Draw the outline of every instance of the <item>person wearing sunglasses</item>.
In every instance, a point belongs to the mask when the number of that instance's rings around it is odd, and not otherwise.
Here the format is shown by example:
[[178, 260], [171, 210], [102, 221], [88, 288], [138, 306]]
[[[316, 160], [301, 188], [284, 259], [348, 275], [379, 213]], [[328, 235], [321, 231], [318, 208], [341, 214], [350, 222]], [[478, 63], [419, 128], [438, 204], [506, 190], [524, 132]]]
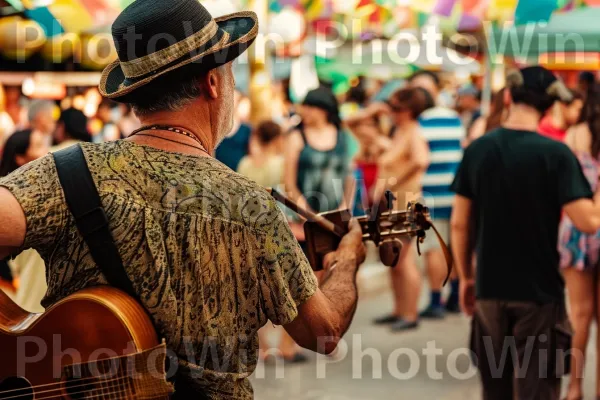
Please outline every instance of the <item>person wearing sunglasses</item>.
[[[433, 106], [433, 100], [425, 90], [418, 88], [405, 88], [394, 93], [385, 103], [388, 115], [393, 127], [389, 137], [381, 136], [378, 142], [382, 148], [382, 152], [377, 161], [378, 177], [374, 195], [375, 201], [381, 198], [386, 190], [391, 190], [396, 198], [396, 207], [404, 209], [410, 201], [421, 199], [423, 178], [429, 165], [429, 146], [421, 133], [419, 118], [422, 113]], [[418, 302], [421, 284], [421, 277], [417, 268], [413, 241], [405, 243], [398, 265], [391, 270], [391, 279], [394, 296], [394, 308], [392, 314], [376, 320], [376, 324], [391, 324], [391, 329], [396, 332], [418, 328]]]

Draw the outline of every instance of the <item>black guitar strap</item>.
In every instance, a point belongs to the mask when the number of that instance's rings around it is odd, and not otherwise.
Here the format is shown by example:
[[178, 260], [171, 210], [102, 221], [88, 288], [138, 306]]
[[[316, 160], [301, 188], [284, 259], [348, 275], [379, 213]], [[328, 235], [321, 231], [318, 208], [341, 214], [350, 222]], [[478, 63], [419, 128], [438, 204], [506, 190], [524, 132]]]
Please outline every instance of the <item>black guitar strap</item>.
[[109, 223], [98, 192], [90, 172], [82, 149], [80, 145], [75, 145], [53, 154], [60, 183], [63, 189], [68, 207], [75, 219], [78, 230], [87, 244], [93, 259], [102, 272], [110, 285], [124, 291], [133, 298], [138, 299], [131, 282], [127, 275], [117, 248], [109, 228]]

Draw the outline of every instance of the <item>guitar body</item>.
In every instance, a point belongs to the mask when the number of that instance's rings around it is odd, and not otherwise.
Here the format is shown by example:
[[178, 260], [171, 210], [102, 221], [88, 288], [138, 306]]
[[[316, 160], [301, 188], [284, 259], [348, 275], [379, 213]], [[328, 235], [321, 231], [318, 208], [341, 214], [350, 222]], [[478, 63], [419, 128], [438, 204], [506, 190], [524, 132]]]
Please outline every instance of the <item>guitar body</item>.
[[19, 308], [0, 290], [0, 399], [26, 400], [31, 399], [105, 399], [168, 398], [173, 389], [166, 381], [164, 372], [166, 352], [165, 346], [160, 344], [150, 319], [144, 309], [136, 301], [117, 289], [103, 286], [84, 290], [64, 299], [50, 308], [43, 314], [30, 314]]

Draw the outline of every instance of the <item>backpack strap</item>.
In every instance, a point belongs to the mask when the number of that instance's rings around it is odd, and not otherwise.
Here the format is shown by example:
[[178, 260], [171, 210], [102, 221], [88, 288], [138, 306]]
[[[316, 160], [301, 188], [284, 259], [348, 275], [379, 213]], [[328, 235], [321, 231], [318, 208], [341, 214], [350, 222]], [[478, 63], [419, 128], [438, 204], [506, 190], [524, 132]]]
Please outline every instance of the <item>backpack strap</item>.
[[122, 290], [134, 298], [139, 299], [125, 270], [120, 256], [109, 227], [109, 222], [102, 205], [100, 197], [90, 172], [82, 149], [80, 145], [75, 145], [57, 152], [53, 155], [60, 182], [70, 211], [74, 217], [79, 232], [88, 246], [92, 258], [107, 280], [110, 285]]

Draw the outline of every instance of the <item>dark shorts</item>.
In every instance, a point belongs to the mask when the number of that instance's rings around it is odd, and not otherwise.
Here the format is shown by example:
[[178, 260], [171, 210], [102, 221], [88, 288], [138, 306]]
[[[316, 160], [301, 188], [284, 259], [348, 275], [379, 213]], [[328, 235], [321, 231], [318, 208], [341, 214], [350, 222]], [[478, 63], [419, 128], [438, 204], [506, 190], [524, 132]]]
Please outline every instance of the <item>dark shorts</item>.
[[563, 304], [538, 305], [534, 303], [526, 303], [489, 300], [482, 300], [477, 302], [476, 312], [472, 322], [471, 349], [482, 380], [483, 400], [509, 400], [513, 399], [526, 400], [540, 399], [551, 400], [559, 400], [561, 377], [569, 373], [569, 365], [571, 342], [571, 327]]

